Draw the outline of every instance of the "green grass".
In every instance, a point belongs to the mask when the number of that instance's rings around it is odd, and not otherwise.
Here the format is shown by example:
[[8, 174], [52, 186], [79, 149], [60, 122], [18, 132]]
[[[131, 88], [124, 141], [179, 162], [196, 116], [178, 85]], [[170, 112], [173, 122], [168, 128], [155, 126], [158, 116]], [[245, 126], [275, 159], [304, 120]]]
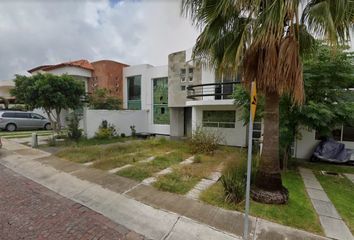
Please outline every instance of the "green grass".
[[[282, 224], [301, 229], [319, 234], [323, 234], [318, 218], [305, 191], [305, 187], [300, 175], [295, 171], [289, 171], [283, 174], [283, 183], [288, 189], [290, 194], [288, 204], [284, 205], [277, 205], [263, 204], [251, 201], [250, 211], [251, 215], [259, 217]], [[225, 202], [224, 193], [221, 183], [217, 183], [202, 193], [200, 199], [206, 203], [227, 209], [240, 211], [244, 211], [244, 201], [237, 205]]]
[[16, 131], [12, 132], [0, 131], [0, 137], [9, 138], [7, 139], [14, 138], [22, 138], [31, 137], [33, 132], [37, 133], [38, 136], [48, 136], [52, 134], [52, 132], [51, 131], [43, 130], [36, 130], [32, 131]]
[[160, 190], [165, 191], [181, 194], [184, 194], [191, 190], [201, 179], [206, 178], [222, 164], [227, 165], [231, 163], [238, 163], [244, 159], [243, 152], [239, 148], [229, 147], [222, 147], [212, 155], [200, 154], [194, 159], [197, 159], [193, 164], [181, 166], [181, 165], [175, 167], [173, 173], [163, 176], [159, 177], [157, 181], [153, 185]]
[[311, 169], [317, 171], [322, 171], [320, 170], [327, 171], [332, 171], [340, 173], [354, 173], [354, 166], [341, 164], [328, 163], [324, 162], [312, 162], [301, 160], [293, 160], [292, 165], [293, 165], [297, 167], [302, 167]]
[[158, 181], [153, 184], [154, 186], [160, 190], [165, 191], [181, 194], [185, 194], [189, 191], [201, 180], [193, 176], [187, 176], [183, 174], [179, 171], [175, 171], [170, 174], [164, 175], [166, 176], [159, 177]]
[[166, 168], [175, 164], [177, 164], [182, 161], [187, 157], [187, 154], [182, 152], [175, 152], [162, 156], [156, 157], [153, 161], [146, 163], [137, 163], [136, 165], [122, 170], [117, 173], [118, 175], [136, 180], [141, 181], [145, 179], [146, 178], [151, 177], [156, 173]]
[[354, 234], [354, 184], [350, 180], [345, 177], [342, 178], [337, 176], [325, 176], [319, 173], [320, 172], [315, 172], [317, 178], [337, 210], [346, 223], [352, 233]]

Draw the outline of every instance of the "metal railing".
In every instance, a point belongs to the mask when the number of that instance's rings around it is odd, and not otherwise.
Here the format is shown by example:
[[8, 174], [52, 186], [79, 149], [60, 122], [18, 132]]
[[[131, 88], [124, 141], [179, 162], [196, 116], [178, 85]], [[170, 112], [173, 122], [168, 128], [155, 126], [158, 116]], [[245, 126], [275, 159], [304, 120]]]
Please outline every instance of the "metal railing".
[[236, 84], [240, 84], [240, 82], [236, 81], [232, 82], [228, 82], [212, 83], [207, 84], [191, 85], [187, 87], [187, 98], [190, 99], [198, 99], [209, 96], [214, 96], [215, 101], [216, 100], [225, 99], [229, 99], [233, 93], [235, 88]]

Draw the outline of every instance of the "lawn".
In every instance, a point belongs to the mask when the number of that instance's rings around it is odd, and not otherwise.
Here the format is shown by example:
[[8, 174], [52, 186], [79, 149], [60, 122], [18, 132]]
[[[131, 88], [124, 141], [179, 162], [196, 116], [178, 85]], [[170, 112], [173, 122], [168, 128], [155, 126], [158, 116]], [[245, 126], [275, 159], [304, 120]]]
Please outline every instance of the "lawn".
[[354, 234], [354, 184], [350, 180], [345, 177], [331, 176], [327, 176], [323, 175], [318, 172], [315, 172], [317, 178], [337, 210], [353, 234]]
[[341, 173], [354, 173], [354, 166], [350, 165], [340, 164], [331, 163], [323, 162], [312, 162], [301, 160], [293, 160], [292, 165], [294, 165], [296, 167], [302, 167], [311, 169], [317, 171], [322, 171], [320, 170], [327, 171], [331, 171]]
[[42, 130], [35, 130], [31, 131], [13, 131], [15, 132], [0, 131], [0, 137], [9, 138], [7, 139], [16, 138], [24, 138], [31, 137], [32, 135], [32, 133], [37, 133], [38, 136], [50, 136], [52, 133], [52, 131]]
[[156, 173], [166, 168], [179, 163], [189, 157], [188, 153], [184, 152], [179, 149], [175, 151], [165, 155], [156, 157], [153, 161], [149, 162], [139, 163], [137, 163], [133, 166], [122, 170], [117, 173], [118, 175], [136, 180], [141, 181], [147, 178], [151, 177]]
[[[283, 174], [283, 183], [288, 189], [290, 194], [288, 204], [284, 205], [277, 205], [263, 204], [251, 201], [250, 214], [255, 216], [282, 224], [301, 229], [319, 234], [323, 234], [319, 221], [305, 190], [304, 184], [301, 177], [297, 171], [289, 171]], [[216, 183], [201, 194], [200, 199], [206, 203], [227, 209], [240, 211], [244, 211], [244, 201], [237, 205], [225, 202], [224, 199], [224, 192], [221, 183]]]
[[200, 154], [195, 157], [195, 162], [189, 165], [179, 165], [174, 167], [174, 171], [170, 174], [163, 176], [159, 177], [157, 182], [154, 183], [154, 186], [160, 190], [171, 192], [175, 193], [184, 194], [191, 190], [202, 178], [208, 178], [212, 172], [217, 170], [218, 167], [225, 166], [231, 163], [239, 162], [246, 158], [244, 156], [244, 151], [238, 148], [230, 147], [222, 147], [212, 155]]

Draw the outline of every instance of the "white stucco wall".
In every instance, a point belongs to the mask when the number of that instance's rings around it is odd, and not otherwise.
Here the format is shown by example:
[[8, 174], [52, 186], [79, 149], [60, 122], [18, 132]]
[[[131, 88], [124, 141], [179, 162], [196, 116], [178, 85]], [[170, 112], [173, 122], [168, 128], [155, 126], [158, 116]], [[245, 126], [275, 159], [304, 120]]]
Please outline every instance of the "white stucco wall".
[[[305, 159], [309, 159], [311, 156], [315, 148], [318, 144], [320, 141], [315, 139], [315, 131], [311, 129], [303, 128], [301, 128], [300, 131], [301, 138], [297, 139], [296, 138], [295, 147], [295, 157], [298, 158]], [[345, 144], [346, 148], [353, 149], [354, 149], [354, 142], [342, 141], [343, 142], [340, 142]]]
[[85, 132], [88, 138], [92, 138], [97, 131], [102, 121], [105, 120], [114, 125], [115, 125], [116, 129], [119, 134], [123, 133], [130, 137], [131, 131], [130, 126], [134, 125], [137, 132], [148, 132], [148, 111], [144, 110], [86, 110], [86, 124], [87, 128]]
[[241, 112], [236, 110], [236, 109], [235, 106], [222, 106], [194, 106], [192, 109], [192, 130], [193, 132], [198, 126], [202, 126], [203, 110], [234, 110], [236, 111], [235, 128], [205, 128], [213, 131], [217, 131], [224, 140], [226, 145], [237, 146], [243, 147], [247, 146], [247, 127], [243, 125], [242, 121], [238, 120], [240, 116]]
[[156, 78], [168, 77], [168, 66], [156, 66], [158, 67], [146, 64], [143, 65], [139, 65], [123, 68], [123, 106], [126, 110], [127, 106], [127, 77], [141, 75], [141, 104], [142, 110], [146, 110], [148, 113], [148, 129], [147, 131], [152, 133], [170, 135], [170, 125], [166, 125], [156, 124], [153, 123], [153, 79]]

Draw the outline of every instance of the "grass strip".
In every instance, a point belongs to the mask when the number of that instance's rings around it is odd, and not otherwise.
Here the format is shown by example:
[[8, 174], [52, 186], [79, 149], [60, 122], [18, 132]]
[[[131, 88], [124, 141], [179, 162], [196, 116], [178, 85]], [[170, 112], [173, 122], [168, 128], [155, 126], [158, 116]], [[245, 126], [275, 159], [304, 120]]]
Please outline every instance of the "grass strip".
[[317, 178], [340, 215], [346, 223], [353, 235], [354, 233], [354, 184], [350, 180], [345, 177], [333, 176], [327, 176], [323, 175], [318, 172], [315, 172]]
[[[322, 229], [315, 211], [313, 208], [305, 190], [304, 184], [298, 172], [294, 171], [289, 171], [283, 174], [283, 183], [289, 191], [289, 202], [285, 205], [280, 205], [262, 204], [257, 202], [251, 201], [250, 214], [255, 216], [289, 226], [324, 235]], [[201, 194], [200, 199], [206, 203], [227, 209], [240, 211], [244, 212], [244, 201], [237, 205], [225, 202], [223, 186], [218, 182]]]

